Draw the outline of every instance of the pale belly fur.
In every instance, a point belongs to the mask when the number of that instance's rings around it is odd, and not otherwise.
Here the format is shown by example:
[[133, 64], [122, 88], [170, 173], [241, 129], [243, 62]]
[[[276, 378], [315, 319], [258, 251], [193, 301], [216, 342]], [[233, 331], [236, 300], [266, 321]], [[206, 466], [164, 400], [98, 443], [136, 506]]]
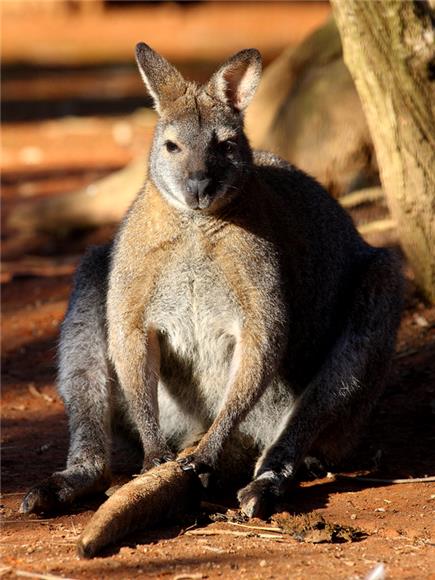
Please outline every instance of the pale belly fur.
[[[200, 256], [190, 256], [190, 260], [177, 259], [163, 276], [164, 283], [159, 284], [160, 292], [154, 297], [149, 314], [149, 322], [158, 332], [161, 355], [161, 370], [158, 388], [159, 418], [161, 429], [170, 442], [176, 447], [182, 447], [193, 443], [208, 429], [225, 402], [234, 349], [240, 333], [242, 318], [236, 298], [226, 284], [216, 265]], [[287, 415], [294, 401], [291, 391], [277, 376], [240, 426], [240, 432], [261, 449], [270, 444], [276, 436], [278, 427]]]

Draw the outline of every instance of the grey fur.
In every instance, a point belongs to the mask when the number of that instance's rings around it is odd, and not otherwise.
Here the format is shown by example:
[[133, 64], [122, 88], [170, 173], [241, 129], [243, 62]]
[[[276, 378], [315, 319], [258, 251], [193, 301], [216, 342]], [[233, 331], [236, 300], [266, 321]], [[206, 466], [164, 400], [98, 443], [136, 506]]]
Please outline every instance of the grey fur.
[[[381, 393], [394, 348], [402, 301], [402, 278], [394, 256], [388, 250], [371, 248], [361, 239], [348, 216], [315, 180], [270, 153], [252, 152], [243, 131], [242, 110], [253, 95], [259, 76], [258, 51], [243, 51], [224, 64], [204, 88], [185, 82], [170, 64], [145, 45], [138, 46], [138, 60], [143, 78], [157, 100], [160, 117], [151, 151], [150, 177], [122, 223], [113, 245], [91, 250], [80, 265], [60, 341], [59, 388], [69, 414], [71, 438], [67, 469], [30, 491], [23, 502], [22, 511], [41, 511], [69, 503], [77, 497], [108, 485], [111, 417], [120, 414], [142, 441], [145, 470], [157, 459], [171, 457], [185, 447], [199, 441], [196, 451], [183, 464], [201, 473], [252, 474], [250, 465], [256, 464], [253, 480], [238, 493], [242, 508], [249, 515], [263, 515], [284, 492], [304, 459], [312, 455], [336, 463], [351, 449], [367, 416]], [[208, 185], [189, 190], [189, 183], [198, 177]], [[173, 94], [167, 80], [175, 82]]]

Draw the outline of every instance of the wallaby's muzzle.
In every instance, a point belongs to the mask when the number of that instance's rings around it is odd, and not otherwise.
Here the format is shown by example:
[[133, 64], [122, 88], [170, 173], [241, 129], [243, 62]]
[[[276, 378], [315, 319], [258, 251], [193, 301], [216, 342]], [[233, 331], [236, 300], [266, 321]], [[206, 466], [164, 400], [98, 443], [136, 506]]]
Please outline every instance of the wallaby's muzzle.
[[205, 209], [211, 204], [213, 197], [206, 191], [212, 179], [206, 177], [206, 174], [202, 172], [198, 172], [190, 176], [187, 181], [187, 190], [185, 199], [188, 206], [193, 209]]

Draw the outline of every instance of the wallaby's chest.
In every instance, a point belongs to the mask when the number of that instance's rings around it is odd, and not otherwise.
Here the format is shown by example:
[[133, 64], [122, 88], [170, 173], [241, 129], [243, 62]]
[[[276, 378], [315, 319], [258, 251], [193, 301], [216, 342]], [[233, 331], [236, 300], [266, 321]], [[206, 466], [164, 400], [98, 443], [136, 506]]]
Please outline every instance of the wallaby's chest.
[[222, 278], [218, 265], [199, 252], [186, 256], [187, 252], [174, 254], [160, 275], [155, 290], [151, 299], [150, 312], [150, 317], [157, 327], [171, 334], [181, 327], [195, 338], [202, 334], [204, 330], [209, 332], [233, 324], [237, 314], [236, 304], [230, 289]]
[[216, 385], [225, 385], [237, 335], [239, 331], [241, 320], [238, 304], [217, 263], [193, 244], [173, 252], [159, 276], [149, 306], [146, 323], [157, 329], [160, 339], [162, 376], [170, 383], [192, 383], [194, 376], [200, 384], [207, 382]]

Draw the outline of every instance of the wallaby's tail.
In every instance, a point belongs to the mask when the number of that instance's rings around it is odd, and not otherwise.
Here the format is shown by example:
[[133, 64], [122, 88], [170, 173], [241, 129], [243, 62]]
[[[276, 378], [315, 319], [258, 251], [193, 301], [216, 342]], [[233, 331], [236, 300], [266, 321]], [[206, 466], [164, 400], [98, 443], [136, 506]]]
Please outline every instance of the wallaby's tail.
[[199, 502], [200, 495], [196, 487], [199, 481], [193, 471], [183, 471], [177, 462], [172, 461], [158, 466], [130, 481], [115, 492], [96, 512], [80, 537], [77, 548], [80, 556], [86, 558], [91, 558], [103, 548], [120, 540], [127, 534], [140, 528], [146, 528], [183, 514], [194, 508]]

